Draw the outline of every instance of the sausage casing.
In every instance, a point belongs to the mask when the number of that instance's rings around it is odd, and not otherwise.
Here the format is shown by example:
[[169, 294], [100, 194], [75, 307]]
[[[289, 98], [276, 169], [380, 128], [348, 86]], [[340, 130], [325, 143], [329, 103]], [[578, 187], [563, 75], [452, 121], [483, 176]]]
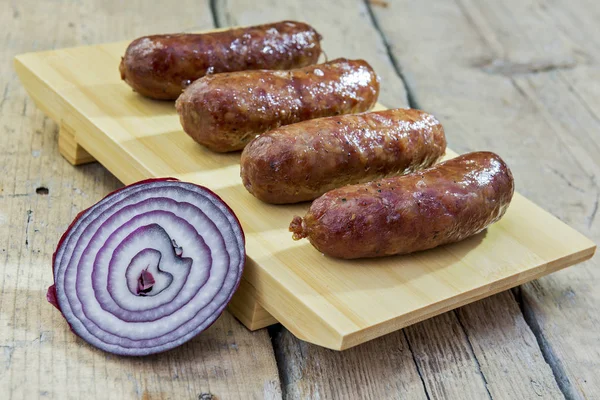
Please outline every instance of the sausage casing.
[[462, 240], [481, 231], [501, 218], [507, 210], [514, 191], [512, 172], [498, 155], [488, 152], [476, 152], [463, 155], [441, 163], [429, 169], [398, 177], [387, 178], [369, 183], [343, 187], [329, 192], [314, 201], [304, 219], [296, 216], [290, 225], [295, 240], [307, 237], [314, 247], [330, 256], [348, 259], [410, 253]]
[[202, 34], [180, 34], [147, 36], [136, 39], [128, 47], [120, 65], [121, 77], [136, 91], [145, 96], [157, 99], [174, 100], [181, 94], [183, 89], [195, 80], [208, 74], [246, 70], [269, 69], [280, 70], [298, 68], [316, 63], [321, 53], [320, 42], [321, 37], [310, 25], [292, 21], [284, 21], [276, 23]]
[[431, 166], [445, 153], [446, 141], [442, 125], [430, 114], [416, 109], [395, 109], [385, 111], [320, 118], [281, 127], [270, 131], [254, 139], [244, 150], [241, 157], [241, 178], [247, 190], [262, 201], [277, 204], [290, 203], [311, 200], [334, 188], [369, 181], [387, 176], [405, 173]]
[[176, 105], [184, 131], [199, 143], [214, 151], [223, 152], [239, 150], [258, 135], [277, 127], [315, 118], [366, 111], [372, 108], [376, 102], [379, 91], [378, 77], [368, 63], [362, 60], [337, 59], [327, 63], [286, 71], [247, 71], [212, 75], [201, 78], [188, 87], [178, 99]]

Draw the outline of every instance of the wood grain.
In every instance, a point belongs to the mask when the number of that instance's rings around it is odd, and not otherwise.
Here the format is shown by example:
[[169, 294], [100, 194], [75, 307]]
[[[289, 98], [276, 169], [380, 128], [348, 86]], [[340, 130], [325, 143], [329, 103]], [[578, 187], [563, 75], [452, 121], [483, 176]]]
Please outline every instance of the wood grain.
[[[71, 333], [64, 319], [45, 299], [45, 292], [52, 280], [51, 256], [59, 236], [75, 215], [121, 185], [105, 168], [96, 163], [75, 169], [59, 155], [57, 136], [59, 127], [34, 106], [18, 81], [11, 64], [15, 54], [27, 51], [79, 45], [148, 33], [152, 26], [159, 31], [178, 30], [183, 25], [194, 29], [211, 27], [212, 21], [206, 3], [184, 2], [176, 15], [168, 2], [154, 2], [151, 8], [142, 1], [123, 2], [111, 1], [99, 3], [43, 2], [23, 1], [0, 13], [0, 20], [4, 28], [0, 53], [0, 90], [3, 94], [0, 107], [0, 252], [1, 293], [0, 298], [0, 399], [54, 399], [197, 399], [199, 395], [211, 393], [218, 399], [281, 398], [281, 391], [272, 347], [266, 331], [250, 333], [227, 312], [206, 332], [177, 350], [148, 358], [125, 358], [108, 355], [91, 348]], [[164, 19], [166, 8], [170, 17]]]
[[490, 398], [479, 364], [466, 335], [454, 312], [449, 312], [404, 329], [406, 336], [422, 378], [429, 397], [435, 399], [455, 398], [468, 399], [481, 399]]
[[[490, 148], [495, 149], [505, 158], [513, 170], [518, 190], [562, 219], [598, 241], [600, 233], [597, 217], [599, 164], [597, 156], [599, 136], [599, 71], [597, 62], [598, 36], [593, 23], [598, 16], [585, 1], [552, 4], [542, 1], [477, 2], [461, 1], [454, 3], [439, 1], [422, 4], [397, 0], [385, 11], [374, 8], [378, 23], [391, 44], [395, 58], [402, 67], [416, 105], [437, 114], [444, 124], [451, 145], [461, 151]], [[600, 279], [596, 257], [582, 266], [544, 278], [522, 288], [522, 303], [526, 319], [536, 337], [562, 391], [568, 398], [595, 398], [600, 396], [600, 385], [593, 372], [599, 369], [600, 327], [599, 298], [594, 283]], [[422, 35], [413, 24], [398, 24], [395, 15], [405, 15], [406, 19], [428, 27], [427, 35]]]
[[[551, 369], [544, 359], [533, 334], [527, 325], [510, 291], [506, 291], [495, 296], [481, 300], [480, 302], [463, 307], [457, 310], [458, 319], [468, 334], [468, 337], [482, 373], [486, 378], [487, 385], [491, 398], [498, 399], [532, 398], [557, 399], [564, 398], [552, 373]], [[502, 353], [502, 357], [496, 356]]]
[[283, 329], [274, 336], [276, 356], [279, 364], [284, 398], [296, 399], [428, 399], [418, 371], [413, 361], [412, 354], [402, 331], [398, 331], [342, 352], [333, 351], [298, 340], [287, 330]]

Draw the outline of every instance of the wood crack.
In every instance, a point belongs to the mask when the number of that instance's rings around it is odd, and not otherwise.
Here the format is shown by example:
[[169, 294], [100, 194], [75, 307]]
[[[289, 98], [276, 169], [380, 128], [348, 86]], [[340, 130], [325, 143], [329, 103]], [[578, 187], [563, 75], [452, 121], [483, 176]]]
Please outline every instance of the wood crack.
[[0, 102], [0, 111], [2, 110], [5, 103], [8, 99], [8, 95], [9, 85], [8, 82], [5, 86], [3, 94], [2, 99]]
[[492, 74], [504, 75], [508, 76], [517, 75], [535, 74], [540, 73], [556, 71], [569, 70], [576, 67], [577, 63], [570, 61], [565, 61], [564, 63], [560, 63], [549, 61], [531, 62], [519, 63], [504, 59], [495, 59], [486, 62], [479, 66], [482, 71]]
[[368, 0], [364, 0], [367, 9], [373, 25], [375, 29], [379, 35], [383, 43], [386, 50], [387, 55], [394, 70], [397, 75], [403, 83], [406, 91], [408, 103], [411, 108], [420, 108], [415, 98], [412, 90], [400, 67], [400, 66], [393, 54], [390, 44], [382, 30], [372, 9], [373, 4]]
[[454, 313], [458, 323], [465, 335], [466, 342], [473, 357], [478, 372], [482, 379], [484, 383], [485, 388], [488, 395], [489, 399], [494, 399], [489, 390], [488, 382], [486, 377], [482, 370], [478, 359], [476, 355], [472, 344], [466, 329], [457, 311], [453, 310], [452, 312]]
[[220, 28], [221, 24], [218, 17], [217, 6], [217, 1], [219, 0], [209, 0], [209, 5], [211, 13], [213, 24], [215, 28]]
[[405, 329], [403, 329], [402, 332], [406, 341], [407, 345], [412, 357], [414, 363], [418, 374], [422, 384], [424, 393], [425, 393], [427, 399], [430, 400], [431, 398], [427, 389], [423, 375], [419, 364], [415, 356], [415, 352], [414, 352], [409, 339], [406, 333]]
[[25, 247], [28, 248], [29, 244], [29, 228], [31, 224], [32, 217], [33, 211], [31, 210], [27, 210], [27, 217], [25, 235]]
[[283, 328], [281, 324], [276, 324], [271, 326], [267, 327], [270, 340], [274, 355], [279, 377], [279, 382], [282, 398], [285, 399], [288, 397], [287, 388], [290, 381], [290, 378], [286, 368], [283, 368], [286, 364], [285, 356], [281, 347], [279, 344], [279, 340], [281, 339], [281, 333]]
[[525, 322], [529, 327], [535, 338], [541, 351], [543, 358], [550, 368], [561, 392], [567, 400], [574, 400], [580, 398], [574, 389], [559, 358], [554, 352], [551, 346], [545, 338], [541, 329], [535, 317], [535, 313], [530, 305], [524, 300], [522, 288], [520, 286], [512, 289], [511, 292], [521, 310]]
[[1, 377], [3, 374], [11, 369], [12, 359], [12, 358], [14, 351], [14, 346], [12, 345], [2, 345], [4, 346], [0, 346], [0, 349], [3, 354], [4, 359], [2, 363], [3, 369], [0, 374]]
[[600, 196], [600, 192], [599, 192], [596, 197], [592, 212], [588, 218], [588, 228], [591, 228], [597, 214], [597, 213], [599, 206]]
[[550, 171], [551, 171], [565, 182], [568, 186], [581, 193], [585, 193], [585, 190], [575, 185], [562, 173], [558, 170], [552, 167], [548, 167]]
[[570, 92], [578, 99], [580, 103], [596, 122], [600, 123], [600, 116], [581, 94], [566, 77], [562, 74], [558, 74], [559, 77], [567, 87]]

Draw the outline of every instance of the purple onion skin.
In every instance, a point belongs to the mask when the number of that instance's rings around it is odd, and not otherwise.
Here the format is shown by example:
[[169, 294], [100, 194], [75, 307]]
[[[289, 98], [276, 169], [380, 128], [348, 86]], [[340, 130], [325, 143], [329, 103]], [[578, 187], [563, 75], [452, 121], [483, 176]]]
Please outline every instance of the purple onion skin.
[[[175, 178], [165, 177], [167, 178], [153, 178], [137, 182], [116, 190], [110, 193], [97, 203], [90, 207], [78, 213], [67, 229], [60, 238], [56, 249], [53, 255], [52, 263], [53, 275], [55, 282], [48, 289], [46, 297], [48, 302], [58, 309], [66, 320], [71, 330], [77, 335], [89, 343], [105, 351], [115, 354], [125, 356], [140, 356], [154, 354], [170, 350], [190, 340], [196, 335], [209, 328], [218, 318], [222, 313], [240, 284], [241, 277], [245, 264], [245, 235], [238, 218], [230, 207], [216, 194], [208, 188], [190, 183], [181, 182]], [[74, 327], [63, 311], [57, 290], [56, 278], [57, 258], [59, 251], [65, 242], [70, 236], [71, 231], [77, 224], [81, 218], [87, 216], [89, 211], [94, 209], [97, 205], [114, 196], [118, 196], [120, 192], [133, 187], [143, 185], [151, 185], [157, 182], [174, 182], [179, 184], [197, 188], [206, 193], [206, 198], [212, 198], [218, 205], [223, 206], [227, 213], [225, 217], [232, 217], [233, 221], [229, 221], [238, 243], [239, 257], [239, 271], [236, 275], [236, 280], [227, 296], [226, 300], [220, 305], [216, 311], [202, 322], [209, 322], [193, 335], [171, 346], [167, 343], [161, 348], [156, 350], [150, 349], [139, 349], [132, 351], [126, 348], [122, 350], [112, 348], [108, 348], [89, 341], [82, 335], [79, 328]], [[112, 206], [106, 209], [105, 211], [110, 210]], [[180, 247], [176, 250], [182, 251]], [[204, 308], [198, 311], [199, 314]], [[177, 256], [181, 255], [176, 252]]]

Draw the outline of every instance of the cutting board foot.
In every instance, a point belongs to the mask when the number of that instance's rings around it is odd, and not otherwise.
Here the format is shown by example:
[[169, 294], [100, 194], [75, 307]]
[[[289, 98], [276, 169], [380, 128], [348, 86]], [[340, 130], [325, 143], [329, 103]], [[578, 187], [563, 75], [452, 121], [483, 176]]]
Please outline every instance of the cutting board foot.
[[228, 306], [228, 310], [243, 324], [250, 330], [253, 331], [278, 323], [278, 321], [261, 306], [256, 299], [255, 290], [243, 277], [239, 286]]
[[89, 154], [86, 150], [77, 143], [74, 131], [64, 123], [61, 123], [59, 130], [59, 136], [58, 140], [59, 150], [62, 156], [73, 165], [79, 165], [96, 161], [94, 157]]

